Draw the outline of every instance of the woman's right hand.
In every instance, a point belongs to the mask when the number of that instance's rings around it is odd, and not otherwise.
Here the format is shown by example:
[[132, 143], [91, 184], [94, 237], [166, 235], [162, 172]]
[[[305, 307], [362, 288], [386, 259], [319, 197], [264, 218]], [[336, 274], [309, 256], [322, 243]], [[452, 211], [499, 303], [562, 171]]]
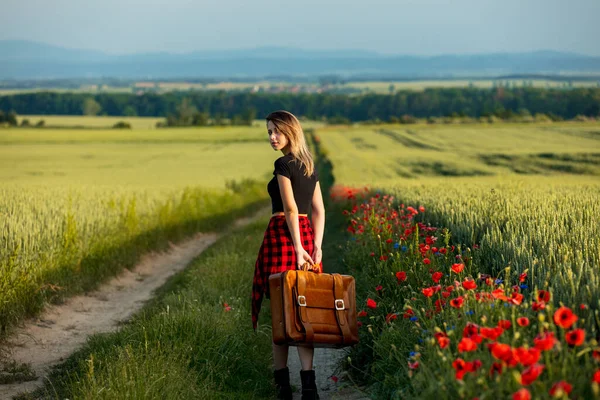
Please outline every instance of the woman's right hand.
[[313, 260], [306, 250], [303, 249], [305, 248], [299, 248], [301, 249], [296, 249], [297, 260], [297, 264], [296, 269], [300, 270], [303, 269], [303, 265], [307, 262], [309, 262], [311, 266], [315, 264]]

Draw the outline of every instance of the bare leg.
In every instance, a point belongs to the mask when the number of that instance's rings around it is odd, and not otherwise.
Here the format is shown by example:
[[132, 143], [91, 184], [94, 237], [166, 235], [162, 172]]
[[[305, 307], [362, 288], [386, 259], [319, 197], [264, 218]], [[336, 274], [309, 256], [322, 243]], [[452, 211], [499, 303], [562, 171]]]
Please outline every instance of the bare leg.
[[274, 367], [277, 370], [288, 367], [287, 366], [289, 345], [278, 345], [274, 343], [272, 345], [273, 349], [273, 353]]
[[305, 371], [308, 371], [313, 369], [313, 364], [314, 348], [310, 347], [306, 347], [298, 346], [298, 353], [300, 360], [301, 365], [301, 369]]

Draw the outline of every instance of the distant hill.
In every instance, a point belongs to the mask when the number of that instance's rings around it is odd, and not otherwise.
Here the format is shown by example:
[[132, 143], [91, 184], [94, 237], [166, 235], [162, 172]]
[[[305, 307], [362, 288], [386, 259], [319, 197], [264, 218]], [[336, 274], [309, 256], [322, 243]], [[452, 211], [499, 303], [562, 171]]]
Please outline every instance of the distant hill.
[[202, 51], [181, 54], [164, 52], [121, 55], [112, 55], [98, 51], [71, 49], [36, 42], [0, 40], [0, 79], [96, 78], [101, 77], [159, 79], [211, 77], [226, 78], [281, 76], [301, 76], [305, 77], [329, 75], [354, 76], [389, 76], [413, 78], [424, 77], [481, 77], [516, 74], [579, 74], [600, 73], [600, 58], [568, 52], [542, 51], [523, 53], [497, 53], [470, 55], [413, 56], [407, 55], [388, 55], [362, 50], [313, 50], [279, 47], [261, 47], [253, 49]]

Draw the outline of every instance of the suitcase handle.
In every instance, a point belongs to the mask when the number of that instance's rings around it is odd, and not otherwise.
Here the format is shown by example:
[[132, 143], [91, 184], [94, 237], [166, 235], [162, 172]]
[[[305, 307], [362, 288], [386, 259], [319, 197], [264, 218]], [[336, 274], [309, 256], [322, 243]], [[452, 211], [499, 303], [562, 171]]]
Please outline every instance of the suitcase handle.
[[320, 272], [320, 268], [319, 264], [315, 264], [311, 265], [307, 260], [304, 264], [302, 264], [301, 270], [306, 272], [307, 271], [313, 272], [317, 273]]

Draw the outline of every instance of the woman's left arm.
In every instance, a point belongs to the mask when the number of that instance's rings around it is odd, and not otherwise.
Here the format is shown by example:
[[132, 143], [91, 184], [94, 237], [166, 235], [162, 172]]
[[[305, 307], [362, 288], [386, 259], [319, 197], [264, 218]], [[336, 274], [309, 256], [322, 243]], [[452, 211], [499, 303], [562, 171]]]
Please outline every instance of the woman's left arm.
[[322, 243], [324, 234], [325, 216], [325, 209], [319, 182], [317, 181], [312, 200], [312, 214], [311, 218], [314, 234], [314, 251], [312, 257], [316, 264], [320, 263], [322, 259]]

